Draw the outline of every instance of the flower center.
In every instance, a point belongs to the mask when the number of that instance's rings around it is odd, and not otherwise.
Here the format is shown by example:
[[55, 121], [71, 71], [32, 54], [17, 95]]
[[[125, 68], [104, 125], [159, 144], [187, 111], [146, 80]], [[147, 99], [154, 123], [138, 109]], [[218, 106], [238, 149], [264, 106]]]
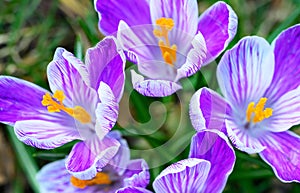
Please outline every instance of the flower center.
[[[80, 122], [84, 124], [86, 123], [90, 123], [91, 121], [91, 117], [87, 111], [82, 107], [80, 106], [76, 106], [73, 108], [69, 108], [64, 106], [63, 101], [65, 98], [64, 92], [60, 90], [58, 90], [54, 93], [53, 97], [49, 94], [51, 93], [45, 93], [47, 94], [43, 95], [43, 99], [41, 102], [43, 106], [47, 106], [48, 111], [53, 113], [56, 112], [64, 111], [65, 112]], [[53, 100], [53, 98], [55, 99], [57, 100]]]
[[93, 179], [89, 180], [81, 180], [73, 176], [71, 177], [70, 181], [72, 185], [78, 188], [82, 189], [86, 187], [86, 186], [101, 185], [108, 185], [112, 183], [112, 182], [109, 177], [109, 175], [103, 172], [99, 172]]
[[161, 28], [159, 29], [154, 29], [153, 32], [154, 36], [156, 36], [159, 40], [159, 42], [158, 42], [164, 61], [168, 64], [172, 66], [174, 66], [174, 64], [176, 60], [176, 55], [177, 47], [174, 43], [172, 46], [170, 45], [169, 36], [169, 31], [171, 31], [172, 30], [174, 26], [174, 22], [173, 19], [169, 18], [160, 18], [156, 20], [156, 25], [157, 25]]
[[272, 108], [265, 108], [265, 103], [266, 105], [267, 98], [261, 98], [257, 104], [256, 103], [256, 107], [254, 102], [250, 102], [248, 105], [248, 107], [246, 113], [247, 122], [249, 123], [251, 120], [253, 123], [257, 123], [260, 122], [269, 117], [272, 116], [273, 110]]

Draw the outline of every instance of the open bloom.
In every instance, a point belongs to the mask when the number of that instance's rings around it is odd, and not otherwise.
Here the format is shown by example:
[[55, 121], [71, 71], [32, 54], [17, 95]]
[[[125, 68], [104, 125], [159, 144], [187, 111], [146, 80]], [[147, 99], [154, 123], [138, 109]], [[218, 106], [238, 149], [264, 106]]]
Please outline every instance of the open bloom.
[[149, 182], [149, 178], [148, 165], [144, 160], [140, 159], [133, 160], [129, 160], [130, 152], [126, 141], [120, 137], [120, 133], [112, 131], [109, 136], [119, 141], [121, 145], [117, 154], [111, 159], [109, 163], [98, 172], [96, 176], [91, 179], [87, 180], [82, 180], [75, 177], [70, 174], [66, 169], [64, 164], [65, 160], [59, 160], [46, 165], [38, 172], [37, 177], [42, 193], [57, 193], [61, 192], [68, 193], [100, 193], [104, 192], [109, 193], [113, 193], [117, 190], [124, 187], [131, 186], [145, 188]]
[[207, 64], [212, 61], [223, 51], [234, 36], [236, 32], [237, 22], [237, 17], [233, 10], [225, 2], [218, 2], [212, 6], [207, 10], [198, 18], [198, 6], [196, 0], [122, 0], [117, 1], [103, 0], [95, 0], [95, 8], [99, 15], [99, 28], [102, 33], [109, 35], [117, 32], [117, 37], [123, 48], [127, 54], [128, 59], [136, 63], [140, 74], [132, 70], [132, 81], [134, 89], [146, 96], [152, 96], [157, 97], [168, 96], [181, 89], [181, 85], [178, 83], [179, 79], [190, 76], [198, 71], [202, 65]]
[[86, 56], [86, 63], [85, 65], [69, 52], [62, 48], [58, 48], [55, 53], [53, 61], [48, 66], [47, 72], [50, 89], [52, 93], [38, 86], [26, 81], [7, 76], [0, 76], [0, 121], [14, 126], [15, 133], [22, 142], [35, 147], [45, 149], [52, 149], [63, 145], [66, 143], [76, 139], [82, 141], [75, 144], [69, 156], [66, 160], [66, 166], [69, 172], [79, 178], [86, 179], [96, 176], [96, 166], [105, 165], [116, 153], [120, 144], [116, 139], [104, 137], [115, 124], [118, 114], [118, 102], [122, 96], [124, 84], [124, 70], [125, 60], [122, 54], [118, 49], [113, 38], [110, 37], [105, 39], [93, 48], [88, 49]]
[[[192, 139], [189, 158], [178, 162], [171, 165], [161, 172], [153, 182], [153, 187], [156, 193], [212, 193], [210, 192], [217, 193], [222, 192], [226, 184], [227, 179], [230, 173], [232, 172], [235, 161], [235, 156], [234, 151], [225, 135], [218, 131], [202, 131], [194, 135]], [[118, 193], [148, 193], [149, 191], [134, 187], [126, 187], [118, 191]]]
[[277, 177], [284, 182], [300, 181], [300, 138], [292, 132], [286, 130], [300, 123], [300, 47], [300, 25], [296, 25], [282, 32], [274, 41], [271, 46], [265, 39], [258, 37], [247, 37], [243, 39], [232, 49], [225, 53], [219, 64], [217, 71], [217, 76], [221, 91], [224, 95], [224, 99], [215, 92], [207, 88], [203, 88], [196, 92], [191, 100], [190, 107], [190, 115], [193, 125], [199, 132], [204, 126], [210, 129], [219, 129], [228, 135], [234, 145], [239, 149], [248, 153], [258, 153], [273, 169]]

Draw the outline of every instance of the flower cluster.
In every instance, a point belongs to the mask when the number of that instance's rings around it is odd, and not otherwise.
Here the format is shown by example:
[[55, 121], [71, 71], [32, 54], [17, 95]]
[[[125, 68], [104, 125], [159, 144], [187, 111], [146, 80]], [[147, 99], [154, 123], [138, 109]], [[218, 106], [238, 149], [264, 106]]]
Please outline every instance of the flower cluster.
[[234, 146], [239, 149], [250, 154], [256, 153], [272, 167], [277, 177], [284, 182], [300, 182], [299, 168], [300, 160], [300, 137], [287, 130], [293, 126], [300, 124], [300, 77], [299, 72], [300, 52], [299, 48], [300, 42], [300, 25], [296, 25], [281, 33], [273, 42], [271, 46], [264, 38], [253, 36], [244, 38], [233, 48], [225, 53], [220, 62], [217, 69], [217, 76], [221, 91], [224, 95], [224, 98], [217, 93], [208, 88], [203, 88], [196, 92], [191, 100], [190, 107], [190, 115], [193, 126], [198, 131], [214, 129], [218, 130], [226, 134], [231, 140]]
[[[142, 95], [152, 97], [162, 97], [171, 95], [183, 87], [178, 80], [194, 74], [221, 54], [236, 34], [237, 26], [237, 16], [228, 4], [218, 1], [198, 17], [198, 6], [196, 0], [95, 0], [95, 8], [99, 16], [99, 30], [107, 36], [94, 47], [87, 50], [84, 63], [63, 48], [57, 48], [47, 70], [50, 91], [44, 89], [27, 81], [8, 76], [0, 76], [0, 122], [13, 126], [18, 139], [28, 145], [42, 149], [53, 149], [72, 141], [77, 140], [70, 153], [66, 158], [48, 164], [41, 169], [37, 177], [42, 192], [95, 192], [148, 193], [152, 191], [146, 189], [150, 182], [150, 176], [147, 163], [142, 159], [131, 160], [128, 144], [118, 131], [111, 131], [117, 121], [120, 101], [123, 94], [125, 78], [125, 65], [126, 59], [136, 64], [138, 72], [131, 70], [132, 87]], [[163, 170], [153, 181], [153, 190], [158, 193], [173, 193], [222, 192], [235, 163], [235, 152], [231, 145], [250, 154], [256, 153], [273, 168], [276, 176], [283, 182], [300, 182], [300, 137], [288, 130], [293, 126], [300, 124], [300, 25], [296, 25], [284, 31], [270, 45], [265, 39], [255, 36], [245, 37], [223, 55], [217, 67], [217, 79], [223, 96], [208, 88], [202, 88], [193, 95], [190, 104], [190, 118], [193, 126], [197, 132], [191, 139], [189, 157], [172, 164]]]

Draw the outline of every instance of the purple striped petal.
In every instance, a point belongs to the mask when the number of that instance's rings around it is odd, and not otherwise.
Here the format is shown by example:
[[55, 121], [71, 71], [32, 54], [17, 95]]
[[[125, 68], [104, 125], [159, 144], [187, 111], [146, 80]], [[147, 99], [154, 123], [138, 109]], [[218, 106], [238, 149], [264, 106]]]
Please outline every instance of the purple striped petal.
[[132, 81], [133, 87], [136, 91], [145, 96], [154, 97], [161, 97], [168, 96], [174, 93], [178, 90], [182, 88], [179, 84], [176, 83], [171, 81], [161, 80], [144, 80], [144, 77], [140, 75], [136, 74], [134, 70], [131, 71]]
[[274, 57], [271, 46], [269, 45], [267, 41], [259, 37], [253, 36], [244, 38], [232, 49], [224, 54], [217, 68], [217, 78], [222, 92], [230, 105], [236, 109], [238, 113], [244, 114], [246, 111], [249, 103], [253, 102], [257, 103], [267, 89], [271, 82], [274, 71]]
[[125, 188], [120, 189], [115, 193], [152, 193], [152, 192], [143, 188], [135, 187], [127, 187]]
[[[44, 94], [48, 91], [38, 86], [24, 80], [18, 79], [13, 77], [5, 76], [0, 76], [0, 121], [9, 124], [13, 125], [16, 121], [27, 120], [42, 120], [49, 119], [56, 120], [59, 118], [54, 115], [48, 112], [47, 109], [41, 103]], [[65, 116], [62, 117], [65, 118]]]
[[188, 159], [182, 160], [168, 167], [164, 170], [161, 173], [153, 182], [153, 187], [156, 193], [167, 193], [188, 192], [198, 193], [202, 192], [203, 187], [207, 178], [210, 168], [210, 163], [205, 160], [194, 158], [190, 158]]
[[258, 153], [262, 151], [266, 148], [260, 141], [259, 138], [267, 133], [266, 131], [260, 128], [252, 128], [247, 130], [243, 128], [241, 128], [231, 121], [225, 120], [227, 135], [230, 139], [234, 146], [240, 150], [250, 154]]
[[275, 133], [271, 133], [263, 138], [263, 143], [267, 148], [259, 154], [263, 160], [267, 162], [271, 166], [274, 171], [276, 176], [283, 182], [300, 182], [300, 137], [292, 132], [286, 131], [285, 132]]
[[[53, 63], [55, 61], [59, 61], [62, 63], [69, 63], [69, 64], [71, 67], [76, 69], [76, 75], [74, 74], [76, 77], [78, 72], [79, 75], [80, 74], [82, 80], [88, 85], [90, 85], [90, 80], [86, 66], [87, 65], [84, 65], [82, 61], [77, 58], [70, 52], [69, 52], [63, 48], [59, 47], [55, 50], [55, 51], [53, 59]], [[66, 64], [65, 66], [67, 66]]]
[[82, 142], [78, 142], [78, 143], [74, 145], [66, 161], [66, 167], [69, 172], [74, 176], [80, 179], [86, 180], [95, 177], [97, 172], [102, 168], [107, 165], [107, 164], [116, 154], [120, 145], [120, 143], [115, 139], [107, 137], [101, 140], [97, 136], [93, 135], [87, 140]]
[[128, 163], [129, 165], [130, 157], [130, 150], [128, 146], [127, 141], [121, 137], [121, 133], [118, 131], [113, 131], [109, 132], [108, 136], [117, 140], [120, 142], [120, 146], [118, 151], [116, 155], [110, 160], [109, 164], [118, 175], [122, 176], [127, 168]]
[[56, 48], [53, 58], [54, 62], [56, 60], [65, 60], [64, 56], [63, 58], [63, 53], [67, 50], [63, 49], [65, 48], [60, 47]]
[[190, 34], [190, 36], [194, 36], [197, 30], [198, 10], [197, 0], [188, 0], [190, 1], [182, 0], [151, 0], [150, 3], [150, 8], [152, 23], [155, 24], [157, 19], [164, 17], [167, 18], [172, 18], [174, 21], [174, 28], [180, 31], [172, 30], [170, 33], [170, 40], [183, 40], [180, 42], [175, 42], [178, 48], [182, 47], [188, 42], [182, 41], [187, 38], [185, 34]]
[[[77, 69], [79, 64], [73, 64], [75, 59], [73, 57], [71, 61], [63, 60], [55, 60], [51, 62], [48, 66], [47, 73], [48, 77], [49, 85], [53, 93], [58, 90], [62, 90], [67, 98], [64, 101], [64, 105], [68, 107], [81, 106], [92, 116], [92, 120], [94, 120], [94, 111], [96, 107], [98, 100], [97, 92], [93, 89], [87, 86], [85, 82]], [[71, 57], [68, 53], [69, 57]]]
[[14, 126], [16, 137], [17, 135], [18, 139], [28, 145], [39, 148], [44, 149], [51, 149], [62, 146], [67, 143], [76, 139], [82, 139], [82, 137], [76, 128], [72, 119], [67, 117], [64, 121], [64, 117], [60, 117], [60, 119], [36, 120], [29, 120], [17, 121]]
[[[85, 85], [90, 85], [90, 78], [88, 72], [88, 70], [86, 66], [82, 61], [75, 57], [72, 53], [65, 50], [62, 52], [62, 56], [65, 61], [65, 62], [70, 63], [73, 68], [75, 68], [80, 75], [82, 80], [87, 84]], [[55, 56], [54, 57], [55, 59]]]
[[[176, 61], [174, 64], [175, 69], [179, 69], [186, 62], [189, 51], [193, 48], [192, 42], [196, 34], [197, 30], [198, 8], [197, 1], [195, 0], [185, 1], [187, 0], [151, 0], [150, 3], [150, 8], [152, 23], [156, 29], [160, 29], [160, 27], [156, 25], [156, 21], [161, 18], [171, 18], [174, 22], [174, 26], [172, 30], [168, 34], [170, 45], [176, 45], [177, 49], [176, 56]], [[159, 79], [177, 81], [180, 77], [176, 80], [172, 78], [172, 80], [170, 75], [165, 76], [161, 76], [156, 78], [150, 77], [154, 79]], [[160, 53], [159, 59], [166, 64], [160, 66], [170, 66], [161, 59], [163, 55]], [[158, 45], [158, 39], [156, 38], [156, 45]], [[161, 74], [161, 69], [159, 73], [157, 73], [157, 69], [155, 74]], [[191, 68], [186, 66], [184, 69], [188, 71], [189, 70], [185, 68]], [[198, 51], [201, 52], [202, 48]], [[184, 74], [180, 74], [181, 77]], [[197, 64], [198, 66], [202, 64]], [[148, 76], [145, 72], [144, 74]], [[139, 72], [143, 73], [142, 71]]]
[[223, 2], [217, 2], [204, 12], [200, 16], [198, 25], [198, 29], [203, 35], [206, 42], [207, 48], [207, 57], [204, 63], [207, 64], [214, 60], [227, 46], [232, 39], [235, 35], [237, 30], [237, 17], [235, 13], [230, 6]]
[[41, 192], [43, 193], [54, 192], [52, 193], [76, 192], [77, 188], [73, 187], [70, 182], [71, 175], [68, 173], [65, 167], [65, 160], [60, 160], [56, 161], [46, 165], [37, 173], [36, 178], [39, 184]]
[[175, 80], [176, 81], [177, 81], [181, 78], [190, 76], [197, 72], [200, 68], [206, 56], [206, 46], [205, 41], [201, 33], [198, 33], [194, 38], [192, 41], [192, 45], [193, 47], [189, 52], [187, 56], [186, 61], [180, 68], [177, 72], [177, 76]]
[[69, 52], [63, 48], [59, 47], [55, 50], [55, 51], [52, 62], [56, 61], [60, 61], [63, 63], [69, 63], [69, 64], [71, 67], [76, 69], [76, 70], [82, 77], [88, 86], [90, 83], [86, 67], [83, 63], [82, 61], [77, 58], [70, 52]]
[[71, 176], [68, 172], [65, 167], [65, 160], [59, 160], [54, 162], [53, 162], [46, 165], [37, 173], [36, 178], [38, 182], [40, 187], [41, 193], [85, 193], [98, 192], [100, 188], [98, 187], [100, 186], [87, 186], [86, 188], [82, 189], [77, 188], [72, 185], [70, 181]]
[[173, 67], [165, 62], [162, 56], [160, 48], [158, 45], [158, 40], [153, 34], [153, 29], [154, 29], [152, 25], [139, 26], [130, 28], [126, 23], [121, 21], [119, 26], [118, 35], [118, 39], [128, 56], [130, 56], [130, 59], [136, 60], [137, 65], [138, 67], [138, 71], [142, 74], [152, 79], [156, 79], [175, 80], [177, 70]]
[[97, 106], [96, 111], [96, 118], [97, 116], [96, 125], [96, 133], [101, 140], [111, 129], [112, 129], [115, 124], [117, 120], [118, 115], [119, 105], [111, 89], [108, 85], [103, 82], [100, 82], [100, 87], [99, 85], [98, 93], [100, 101]]
[[125, 172], [123, 176], [124, 178], [124, 186], [129, 186], [140, 187], [144, 188], [149, 184], [150, 180], [150, 175], [148, 170], [148, 166], [144, 159], [136, 159], [130, 161], [127, 166], [127, 170]]
[[124, 71], [125, 63], [126, 59], [125, 58], [124, 53], [117, 48], [116, 41], [113, 37], [107, 37], [99, 43], [94, 47], [87, 50], [86, 59], [85, 63], [86, 63], [88, 71], [90, 82], [90, 86], [96, 90], [98, 90], [101, 81], [109, 85], [118, 101], [121, 99], [124, 87], [124, 83], [125, 75]]
[[198, 131], [202, 131], [208, 129], [216, 129], [225, 132], [225, 119], [232, 119], [231, 116], [232, 112], [231, 108], [227, 102], [218, 94], [212, 90], [208, 88], [202, 88], [196, 92], [192, 97], [190, 103], [190, 108], [189, 112], [191, 121], [194, 128]]
[[199, 132], [192, 137], [190, 153], [189, 157], [203, 159], [209, 161], [211, 164], [211, 168], [204, 186], [201, 192], [213, 192], [215, 193], [222, 192], [226, 184], [228, 177], [231, 173], [233, 169], [235, 161], [235, 155], [234, 151], [229, 142], [227, 138], [223, 133], [216, 131], [213, 132], [209, 131], [205, 131], [203, 132]]
[[129, 26], [133, 26], [145, 24], [149, 24], [151, 23], [149, 3], [147, 2], [150, 0], [124, 0], [120, 1], [110, 0], [95, 0], [95, 8], [98, 13], [99, 19], [99, 24], [98, 24], [100, 31], [105, 35], [113, 34], [117, 31], [120, 20], [124, 20]]
[[300, 24], [293, 26], [284, 31], [273, 41], [272, 45], [274, 50], [275, 60], [275, 70], [273, 79], [271, 84], [266, 93], [266, 95], [270, 100], [271, 103], [276, 101], [280, 97], [287, 92], [293, 90], [299, 86], [300, 78], [300, 36]]
[[300, 85], [299, 87], [286, 93], [278, 99], [272, 104], [273, 114], [269, 119], [267, 119], [265, 124], [266, 126], [265, 130], [266, 129], [273, 132], [278, 132], [285, 131], [292, 127], [292, 126], [300, 124]]

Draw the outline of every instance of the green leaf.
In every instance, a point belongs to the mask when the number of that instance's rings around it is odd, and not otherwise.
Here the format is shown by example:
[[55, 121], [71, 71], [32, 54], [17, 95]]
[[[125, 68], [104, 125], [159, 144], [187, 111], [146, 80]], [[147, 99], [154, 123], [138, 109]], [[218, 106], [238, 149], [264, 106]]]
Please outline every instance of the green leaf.
[[83, 47], [81, 43], [81, 37], [79, 36], [76, 37], [75, 48], [75, 56], [82, 61], [83, 61]]
[[52, 161], [55, 161], [56, 160], [65, 158], [68, 154], [66, 153], [53, 153], [37, 152], [38, 153], [34, 153], [33, 156], [34, 157], [41, 159]]

